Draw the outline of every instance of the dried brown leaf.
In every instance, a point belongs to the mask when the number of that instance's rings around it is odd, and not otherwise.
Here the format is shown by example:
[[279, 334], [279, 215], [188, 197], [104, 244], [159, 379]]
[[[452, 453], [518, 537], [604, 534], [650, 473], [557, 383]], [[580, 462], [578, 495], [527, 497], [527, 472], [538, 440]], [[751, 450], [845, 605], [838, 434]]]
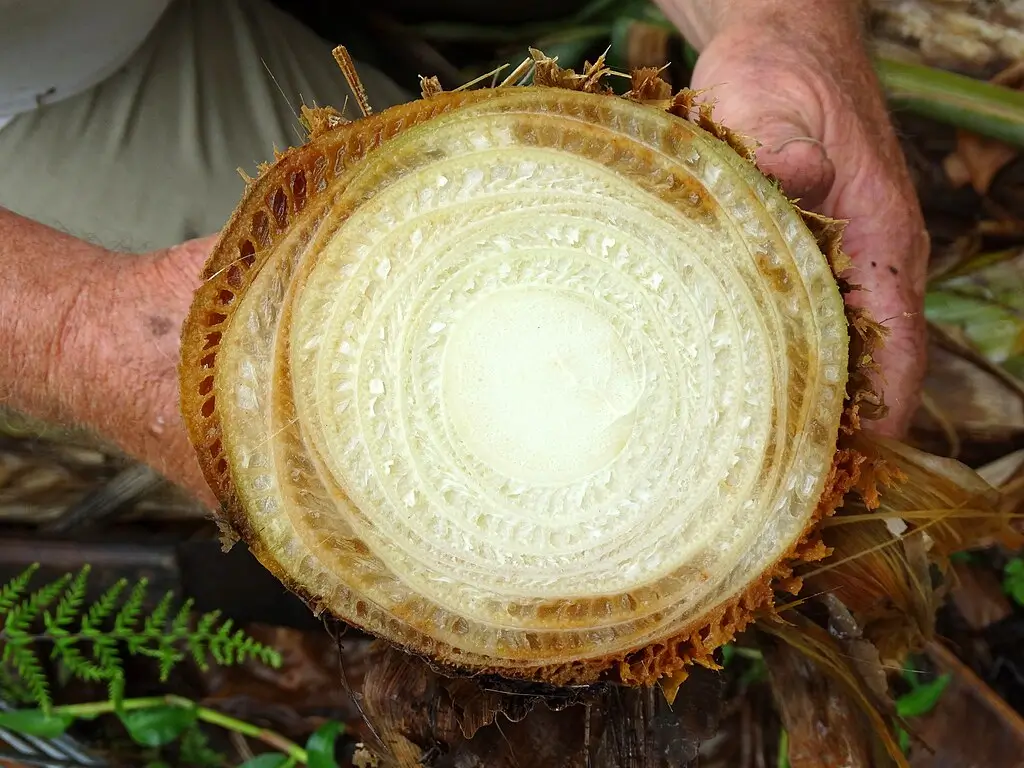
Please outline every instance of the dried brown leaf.
[[867, 767], [871, 765], [871, 737], [865, 726], [862, 715], [839, 682], [821, 674], [817, 666], [791, 646], [779, 643], [765, 643], [763, 650], [776, 705], [789, 739], [788, 759], [792, 768], [833, 768], [837, 766]]
[[[835, 686], [828, 689], [828, 696], [844, 697], [862, 713], [877, 744], [872, 749], [873, 759], [881, 765], [880, 757], [886, 754], [891, 763], [903, 768], [910, 768], [896, 739], [892, 724], [894, 708], [891, 702], [876, 694], [853, 662], [826, 630], [801, 615], [794, 613], [787, 616], [788, 622], [776, 617], [759, 623], [759, 629], [787, 645], [811, 662], [820, 673], [828, 677]], [[785, 696], [787, 691], [781, 690], [776, 696]], [[843, 765], [843, 763], [832, 763], [828, 765]]]
[[420, 76], [420, 85], [422, 98], [429, 98], [438, 95], [444, 91], [437, 76], [428, 77]]
[[[908, 652], [922, 648], [933, 636], [935, 615], [944, 584], [932, 580], [931, 565], [946, 571], [951, 553], [997, 542], [1013, 546], [1022, 540], [1011, 524], [1015, 516], [1003, 495], [968, 467], [956, 461], [927, 454], [894, 441], [858, 433], [847, 441], [865, 460], [865, 474], [876, 476], [875, 490], [848, 497], [840, 513], [824, 523], [823, 540], [833, 553], [823, 564], [803, 571], [806, 594], [832, 593], [848, 607], [868, 638], [879, 650], [884, 662], [899, 664]], [[885, 470], [899, 466], [898, 475]]]
[[904, 519], [913, 530], [925, 532], [931, 543], [929, 552], [939, 562], [955, 552], [1001, 543], [1012, 548], [1020, 547], [1022, 541], [1011, 525], [1015, 511], [1007, 504], [1003, 494], [988, 483], [975, 471], [958, 461], [926, 453], [899, 442], [876, 436], [869, 437], [862, 434], [855, 437], [857, 448], [876, 461], [899, 467], [907, 479], [893, 484], [881, 493], [881, 505], [874, 513], [883, 518], [890, 517]]
[[918, 439], [923, 440], [930, 434], [941, 433], [950, 448], [948, 455], [957, 457], [959, 444], [964, 440], [987, 443], [1002, 443], [1024, 433], [1024, 399], [1016, 389], [1007, 385], [1005, 379], [994, 375], [971, 360], [933, 342], [929, 346], [927, 371], [924, 386], [924, 397], [921, 409], [914, 415], [913, 432]]
[[564, 69], [559, 66], [556, 59], [549, 57], [539, 50], [531, 48], [530, 53], [534, 61], [534, 81], [537, 85], [593, 93], [610, 93], [611, 89], [603, 83], [603, 79], [612, 71], [605, 65], [605, 55], [601, 55], [594, 63], [585, 62], [582, 73], [577, 73], [571, 69]]
[[[969, 183], [977, 193], [983, 195], [987, 194], [997, 174], [1020, 155], [1019, 149], [1000, 141], [980, 136], [972, 132], [960, 130], [957, 134], [957, 148], [943, 161], [947, 175], [954, 187], [959, 187]], [[993, 77], [990, 82], [1005, 87], [1019, 89], [1024, 82], [1024, 69], [1018, 61]]]
[[959, 614], [972, 629], [976, 631], [983, 629], [1010, 616], [1013, 610], [999, 580], [991, 570], [985, 569], [966, 563], [954, 563], [953, 568], [954, 583], [950, 591], [951, 599]]
[[664, 68], [652, 67], [643, 67], [631, 71], [631, 89], [627, 97], [642, 103], [655, 103], [660, 105], [666, 109], [672, 96], [672, 90], [668, 83], [661, 78], [661, 74]]
[[630, 70], [646, 67], [659, 67], [668, 60], [670, 55], [669, 50], [672, 37], [671, 33], [665, 26], [636, 21], [631, 24], [626, 35], [626, 49], [625, 56], [627, 65]]
[[911, 761], [914, 768], [996, 768], [1002, 766], [1020, 766], [1024, 761], [1024, 722], [1018, 713], [1011, 709], [1000, 697], [949, 651], [935, 643], [928, 650], [928, 657], [940, 673], [949, 673], [952, 678], [933, 710], [911, 723], [920, 741], [912, 746]]
[[1002, 490], [1006, 485], [1013, 482], [1021, 473], [1024, 468], [1024, 448], [1005, 455], [977, 469], [978, 473], [987, 483]]
[[[312, 139], [349, 122], [342, 114], [332, 107], [309, 107], [304, 104], [300, 108], [300, 122], [305, 126], [311, 140]], [[253, 180], [248, 178], [247, 184], [251, 184]]]
[[283, 723], [297, 727], [308, 735], [316, 726], [316, 719], [325, 711], [333, 712], [353, 733], [362, 734], [363, 716], [344, 683], [360, 688], [367, 669], [369, 639], [345, 640], [341, 653], [337, 642], [327, 632], [302, 630], [264, 625], [251, 625], [246, 629], [252, 637], [282, 653], [282, 665], [274, 669], [254, 659], [233, 667], [213, 667], [206, 676], [207, 702], [236, 702], [236, 706], [257, 711], [263, 716], [272, 716]]
[[943, 166], [952, 185], [956, 188], [969, 183], [976, 192], [982, 195], [987, 194], [996, 175], [1005, 167], [1019, 156], [1019, 149], [997, 140], [985, 138], [966, 131], [958, 131], [957, 149], [944, 160]]
[[911, 557], [903, 541], [891, 533], [884, 519], [829, 526], [824, 533], [824, 541], [835, 550], [827, 562], [804, 577], [807, 594], [827, 593], [835, 595], [853, 614], [867, 636], [878, 646], [883, 658], [890, 661], [901, 659], [908, 650], [921, 647], [934, 633], [935, 596], [925, 565]]

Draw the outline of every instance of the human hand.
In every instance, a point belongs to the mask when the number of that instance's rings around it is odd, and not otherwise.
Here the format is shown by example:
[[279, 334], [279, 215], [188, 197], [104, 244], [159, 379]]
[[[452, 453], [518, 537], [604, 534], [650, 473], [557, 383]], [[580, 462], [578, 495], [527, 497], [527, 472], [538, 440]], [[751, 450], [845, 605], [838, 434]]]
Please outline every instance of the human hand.
[[0, 208], [0, 262], [4, 267], [4, 279], [0, 281], [0, 403], [44, 422], [79, 426], [120, 447], [126, 453], [145, 462], [210, 505], [215, 503], [187, 438], [178, 406], [178, 368], [180, 331], [214, 239], [206, 238], [146, 254], [116, 253]]
[[81, 395], [69, 402], [68, 417], [107, 438], [213, 508], [218, 504], [204, 479], [188, 437], [179, 408], [178, 366], [181, 328], [200, 280], [199, 276], [216, 238], [208, 237], [146, 254], [103, 254], [93, 266], [87, 286], [68, 315], [63, 354], [55, 357], [52, 378], [59, 382], [74, 382]]
[[733, 0], [712, 6], [666, 0], [665, 11], [696, 36], [701, 51], [691, 86], [708, 91], [703, 97], [715, 102], [714, 115], [719, 122], [760, 142], [756, 160], [763, 170], [779, 179], [784, 190], [803, 207], [848, 222], [842, 244], [855, 265], [847, 277], [865, 290], [848, 294], [848, 303], [864, 307], [891, 332], [878, 358], [889, 416], [871, 426], [876, 432], [903, 437], [918, 405], [926, 363], [926, 335], [923, 302], [929, 242], [915, 192], [870, 63], [860, 39], [855, 3], [810, 3], [805, 0]]
[[140, 368], [152, 385], [141, 404], [146, 422], [156, 427], [148, 431], [159, 443], [150, 447], [155, 453], [143, 448], [139, 455], [149, 459], [150, 464], [212, 508], [219, 506], [203, 475], [186, 431], [179, 405], [178, 365], [180, 356], [180, 333], [200, 280], [202, 268], [216, 240], [214, 236], [194, 240], [143, 256], [133, 265], [130, 284], [138, 285], [140, 303], [133, 309], [141, 320], [136, 329], [142, 336], [137, 345]]

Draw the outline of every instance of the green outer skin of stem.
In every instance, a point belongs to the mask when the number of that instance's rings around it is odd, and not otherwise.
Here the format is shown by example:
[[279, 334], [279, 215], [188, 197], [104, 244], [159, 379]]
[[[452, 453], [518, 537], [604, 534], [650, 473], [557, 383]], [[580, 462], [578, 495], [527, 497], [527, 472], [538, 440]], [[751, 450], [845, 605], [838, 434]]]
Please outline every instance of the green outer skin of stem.
[[302, 765], [308, 764], [308, 755], [305, 749], [280, 734], [231, 717], [212, 709], [199, 706], [188, 698], [172, 695], [156, 697], [126, 699], [120, 702], [108, 701], [54, 707], [52, 713], [88, 718], [121, 710], [134, 710], [151, 708], [159, 706], [174, 706], [194, 709], [197, 719], [241, 734], [261, 741], [285, 753], [290, 758]]
[[931, 67], [909, 64], [877, 56], [874, 61], [877, 74], [886, 93], [893, 105], [939, 121], [1020, 147], [1024, 147], [1024, 92], [1019, 91]]

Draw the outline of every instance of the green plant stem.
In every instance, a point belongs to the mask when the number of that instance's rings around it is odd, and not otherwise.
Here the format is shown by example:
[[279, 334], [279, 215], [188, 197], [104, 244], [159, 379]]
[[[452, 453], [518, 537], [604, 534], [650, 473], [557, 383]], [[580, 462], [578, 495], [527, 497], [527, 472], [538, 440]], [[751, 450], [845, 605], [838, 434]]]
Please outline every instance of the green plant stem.
[[59, 706], [52, 709], [53, 713], [67, 715], [78, 718], [91, 718], [104, 714], [112, 713], [119, 709], [126, 711], [152, 708], [160, 706], [173, 706], [194, 709], [197, 719], [258, 740], [284, 753], [299, 764], [304, 765], [308, 762], [308, 755], [305, 749], [278, 733], [229, 716], [210, 708], [199, 706], [193, 701], [184, 697], [173, 695], [137, 698], [122, 700], [119, 704], [109, 700], [89, 703]]
[[1024, 147], [1024, 93], [1005, 87], [931, 67], [905, 63], [878, 56], [875, 60], [875, 68], [884, 89], [893, 104], [921, 115], [1019, 147]]

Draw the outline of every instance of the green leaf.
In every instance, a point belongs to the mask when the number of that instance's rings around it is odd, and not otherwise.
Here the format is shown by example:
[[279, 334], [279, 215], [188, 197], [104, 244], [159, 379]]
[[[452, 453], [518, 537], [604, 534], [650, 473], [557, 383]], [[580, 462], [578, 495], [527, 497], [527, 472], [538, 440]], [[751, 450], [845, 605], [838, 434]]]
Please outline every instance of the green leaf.
[[29, 582], [39, 567], [38, 563], [31, 565], [24, 571], [9, 582], [0, 590], [0, 613], [5, 613], [9, 611], [22, 596]]
[[625, 70], [628, 64], [627, 57], [629, 46], [629, 38], [635, 19], [624, 17], [619, 17], [613, 22], [609, 33], [610, 47], [608, 60], [611, 65], [618, 69]]
[[52, 705], [47, 677], [37, 657], [31, 648], [9, 645], [5, 650], [10, 652], [10, 660], [26, 690], [30, 693], [34, 703], [38, 705], [43, 712], [49, 712]]
[[[49, 657], [59, 664], [60, 681], [67, 677], [108, 684], [110, 699], [117, 703], [122, 699], [125, 685], [122, 650], [129, 655], [155, 658], [159, 663], [161, 679], [165, 681], [190, 650], [204, 669], [208, 666], [206, 655], [211, 655], [222, 665], [232, 665], [254, 658], [276, 667], [281, 663], [280, 653], [233, 628], [229, 621], [218, 627], [219, 613], [213, 612], [202, 616], [197, 630], [191, 631], [192, 601], [186, 600], [167, 627], [173, 594], [168, 592], [150, 616], [142, 612], [148, 582], [142, 578], [126, 593], [127, 581], [121, 578], [88, 606], [85, 601], [86, 582], [90, 569], [87, 564], [74, 576], [68, 574], [26, 595], [36, 565], [0, 587], [0, 627], [5, 635], [0, 646], [0, 689], [10, 700], [48, 712], [52, 710], [48, 679], [36, 650], [39, 640], [49, 641]], [[43, 628], [39, 635], [29, 633], [34, 622], [42, 618]], [[152, 734], [144, 736], [150, 744]]]
[[[973, 295], [960, 284], [947, 284], [943, 287], [930, 290], [925, 299], [925, 314], [928, 319], [943, 327], [951, 326], [960, 329], [970, 342], [989, 360], [995, 363], [1001, 363], [1021, 353], [1021, 339], [1024, 328], [1020, 309], [998, 301], [993, 297]], [[970, 280], [975, 278], [958, 278], [958, 280]]]
[[173, 598], [173, 592], [167, 591], [152, 613], [146, 617], [144, 624], [144, 633], [149, 636], [154, 637], [162, 635], [164, 631]]
[[779, 736], [779, 742], [777, 760], [777, 768], [791, 768], [791, 764], [789, 760], [789, 740], [788, 731], [781, 729]]
[[721, 647], [722, 655], [722, 665], [727, 667], [735, 656], [736, 647], [730, 643]]
[[66, 575], [55, 581], [41, 587], [27, 599], [12, 607], [5, 617], [4, 622], [4, 630], [9, 635], [25, 634], [34, 619], [39, 616], [41, 611], [52, 603], [58, 596], [62, 594], [67, 584], [71, 579], [71, 575]]
[[60, 600], [53, 617], [47, 611], [46, 618], [47, 629], [52, 632], [58, 629], [67, 628], [78, 614], [84, 600], [87, 579], [90, 572], [90, 567], [86, 565], [81, 568]]
[[179, 742], [179, 760], [183, 764], [200, 768], [204, 767], [219, 768], [227, 764], [227, 757], [211, 748], [207, 735], [197, 724], [190, 727], [183, 734]]
[[168, 744], [180, 736], [184, 731], [195, 723], [196, 716], [195, 709], [191, 707], [161, 706], [159, 707], [120, 712], [119, 716], [134, 741], [142, 746], [159, 747]]
[[289, 763], [289, 759], [286, 755], [278, 753], [266, 753], [252, 758], [239, 766], [238, 768], [285, 768]]
[[338, 738], [344, 731], [344, 725], [336, 721], [328, 721], [319, 727], [309, 738], [306, 745], [308, 756], [308, 768], [340, 768], [335, 758], [335, 744]]
[[763, 659], [752, 659], [749, 664], [740, 677], [740, 683], [744, 686], [749, 686], [767, 681], [767, 667]]
[[0, 727], [4, 727], [19, 733], [45, 738], [55, 738], [61, 736], [75, 719], [74, 716], [56, 713], [47, 714], [41, 708], [0, 712]]
[[906, 63], [880, 57], [875, 60], [875, 68], [885, 91], [894, 105], [918, 114], [1019, 147], [1024, 146], [1024, 92], [932, 67]]
[[896, 704], [897, 713], [900, 717], [907, 718], [922, 716], [928, 713], [934, 708], [942, 694], [952, 679], [948, 672], [929, 683], [922, 684], [897, 699]]
[[909, 733], [901, 727], [897, 727], [897, 734], [900, 747], [904, 754], [906, 754], [910, 751], [911, 742]]
[[127, 585], [127, 580], [122, 578], [109, 587], [91, 607], [87, 613], [82, 617], [81, 630], [82, 634], [97, 630], [102, 623], [113, 611], [122, 592]]
[[1014, 558], [1008, 562], [1004, 569], [1003, 589], [1016, 602], [1020, 605], [1024, 605], [1024, 559], [1020, 558]]
[[138, 581], [119, 611], [115, 619], [115, 633], [122, 635], [129, 635], [138, 622], [148, 584], [148, 579], [143, 578]]

